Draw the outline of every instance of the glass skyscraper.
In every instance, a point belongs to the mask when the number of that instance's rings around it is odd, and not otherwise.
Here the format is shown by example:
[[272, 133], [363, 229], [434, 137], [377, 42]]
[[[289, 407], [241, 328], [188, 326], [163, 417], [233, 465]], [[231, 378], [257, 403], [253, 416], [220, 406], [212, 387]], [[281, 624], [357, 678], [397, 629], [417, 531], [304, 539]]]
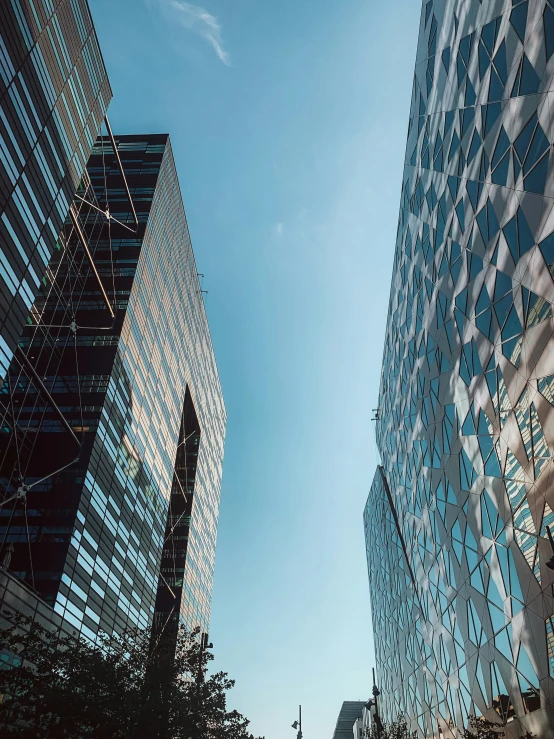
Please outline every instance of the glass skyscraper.
[[554, 526], [554, 317], [554, 163], [553, 156], [554, 2], [550, 0], [429, 0], [422, 9], [376, 427], [382, 464], [376, 473], [364, 514], [374, 633], [383, 718], [390, 720], [403, 711], [419, 737], [454, 737], [473, 714], [505, 725], [506, 736], [518, 737], [530, 730], [538, 737], [554, 736], [554, 562], [546, 526]]
[[0, 481], [7, 504], [0, 508], [0, 540], [14, 546], [10, 569], [88, 638], [134, 626], [172, 630], [179, 621], [207, 632], [210, 610], [226, 416], [205, 309], [168, 135], [118, 136], [116, 153], [105, 136], [96, 143], [77, 194], [0, 395], [3, 418], [0, 441]]
[[92, 148], [99, 132], [111, 97], [111, 91], [92, 21], [87, 0], [6, 0], [0, 3], [0, 376], [4, 376], [27, 316], [37, 293]]

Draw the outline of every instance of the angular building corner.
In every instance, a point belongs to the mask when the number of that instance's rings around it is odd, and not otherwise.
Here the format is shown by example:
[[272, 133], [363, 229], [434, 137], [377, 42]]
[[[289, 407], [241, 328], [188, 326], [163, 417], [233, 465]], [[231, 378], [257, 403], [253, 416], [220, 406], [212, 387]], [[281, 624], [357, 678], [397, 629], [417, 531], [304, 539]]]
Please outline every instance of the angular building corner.
[[[100, 137], [94, 147], [76, 199], [36, 301], [0, 393], [0, 409], [4, 418], [0, 478], [8, 504], [1, 508], [0, 540], [12, 544], [10, 571], [78, 631], [93, 642], [98, 633], [153, 626], [159, 636], [175, 638], [178, 623], [208, 631], [214, 566], [226, 415], [201, 289], [169, 138], [166, 134], [115, 136], [116, 151], [109, 137]], [[88, 245], [95, 269], [86, 260], [83, 239]]]
[[[201, 289], [169, 137], [165, 134], [113, 136], [105, 115], [112, 94], [86, 0], [6, 0], [0, 7], [0, 379], [0, 598], [1, 612], [22, 612], [95, 641], [98, 634], [153, 627], [155, 638], [175, 639], [179, 623], [207, 632], [209, 624], [221, 482], [226, 413]], [[104, 120], [109, 136], [99, 136]]]
[[554, 3], [549, 0], [429, 0], [422, 8], [376, 428], [382, 466], [376, 472], [364, 514], [364, 522], [379, 684], [385, 720], [404, 712], [419, 737], [455, 737], [473, 714], [504, 724], [507, 737], [519, 737], [529, 731], [540, 737], [554, 737], [554, 570], [548, 566], [553, 555], [546, 528], [554, 525], [554, 209], [554, 92]]
[[6, 0], [0, 4], [0, 375], [4, 376], [25, 322], [38, 291], [93, 146], [99, 133], [112, 95], [87, 0], [43, 0]]

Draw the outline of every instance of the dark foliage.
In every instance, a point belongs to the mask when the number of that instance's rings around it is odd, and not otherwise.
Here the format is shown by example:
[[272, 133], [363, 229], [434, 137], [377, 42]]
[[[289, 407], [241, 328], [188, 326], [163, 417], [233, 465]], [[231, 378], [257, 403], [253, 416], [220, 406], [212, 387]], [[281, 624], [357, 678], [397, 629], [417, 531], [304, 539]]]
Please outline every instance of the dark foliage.
[[76, 636], [62, 636], [22, 617], [16, 617], [9, 629], [1, 632], [0, 671], [0, 735], [34, 739], [142, 739], [255, 739], [247, 730], [249, 721], [236, 711], [227, 709], [227, 693], [235, 684], [223, 671], [208, 676], [208, 663], [213, 656], [199, 645], [198, 632], [179, 631], [177, 652], [174, 660], [164, 651], [163, 640], [153, 640], [148, 632], [130, 631], [115, 637], [102, 636], [99, 645], [92, 645]]
[[[492, 722], [483, 718], [478, 718], [472, 715], [469, 719], [469, 728], [464, 729], [461, 734], [464, 739], [504, 739], [505, 735], [504, 724]], [[365, 738], [370, 739], [412, 739], [412, 735], [409, 730], [406, 720], [403, 715], [398, 715], [396, 721], [383, 725], [383, 729], [378, 735], [376, 725], [372, 724], [371, 728], [366, 730]], [[519, 739], [537, 739], [533, 734], [528, 733]]]
[[[480, 717], [469, 716], [469, 728], [466, 728], [463, 733], [463, 739], [504, 739], [505, 735], [505, 726], [501, 723], [496, 723]], [[528, 733], [519, 739], [535, 739], [534, 734]]]
[[403, 715], [399, 715], [395, 721], [383, 724], [383, 728], [378, 735], [376, 724], [372, 723], [371, 727], [368, 731], [366, 728], [366, 735], [367, 739], [412, 739], [412, 735], [409, 730], [405, 717]]

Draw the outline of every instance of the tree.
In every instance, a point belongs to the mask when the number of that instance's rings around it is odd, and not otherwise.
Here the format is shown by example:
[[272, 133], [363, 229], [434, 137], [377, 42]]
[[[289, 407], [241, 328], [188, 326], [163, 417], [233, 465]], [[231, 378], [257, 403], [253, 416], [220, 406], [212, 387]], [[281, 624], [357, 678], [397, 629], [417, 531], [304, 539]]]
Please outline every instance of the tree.
[[[469, 719], [469, 728], [464, 729], [460, 734], [464, 739], [504, 739], [505, 735], [504, 724], [499, 723], [495, 723], [486, 719], [470, 716]], [[412, 734], [409, 730], [407, 722], [404, 716], [401, 713], [394, 722], [383, 725], [383, 729], [378, 736], [376, 725], [372, 723], [371, 728], [366, 729], [365, 737], [369, 739], [412, 739]], [[527, 733], [519, 739], [536, 739], [532, 733]]]
[[2, 634], [0, 660], [0, 734], [28, 739], [135, 739], [255, 739], [247, 730], [249, 721], [236, 711], [227, 709], [227, 693], [235, 684], [223, 671], [208, 676], [208, 663], [213, 657], [198, 641], [198, 630], [190, 632], [183, 628], [178, 631], [175, 658], [161, 638], [153, 639], [151, 633], [132, 630], [113, 636], [101, 635], [96, 646], [77, 636], [63, 636], [19, 615]]
[[[469, 728], [464, 729], [463, 734], [463, 739], [504, 739], [505, 735], [505, 724], [493, 722], [482, 717], [469, 716]], [[519, 739], [534, 739], [534, 735], [528, 732]]]
[[408, 728], [407, 722], [405, 718], [401, 713], [395, 720], [389, 723], [384, 723], [382, 729], [378, 735], [376, 724], [372, 723], [371, 727], [366, 729], [366, 733], [365, 736], [369, 739], [411, 739], [412, 735]]

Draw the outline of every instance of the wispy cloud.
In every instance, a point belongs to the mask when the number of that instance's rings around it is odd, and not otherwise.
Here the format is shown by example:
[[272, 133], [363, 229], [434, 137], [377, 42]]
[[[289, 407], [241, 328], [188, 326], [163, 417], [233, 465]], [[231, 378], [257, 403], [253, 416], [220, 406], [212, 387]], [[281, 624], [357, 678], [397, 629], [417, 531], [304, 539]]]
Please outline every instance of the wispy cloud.
[[221, 26], [217, 18], [201, 6], [195, 5], [184, 0], [159, 0], [160, 4], [167, 13], [171, 16], [171, 20], [174, 20], [186, 29], [205, 39], [213, 48], [217, 56], [225, 65], [230, 66], [230, 57], [223, 45]]
[[278, 222], [272, 226], [272, 236], [275, 238], [281, 238], [283, 235], [284, 229], [284, 225], [282, 222]]

